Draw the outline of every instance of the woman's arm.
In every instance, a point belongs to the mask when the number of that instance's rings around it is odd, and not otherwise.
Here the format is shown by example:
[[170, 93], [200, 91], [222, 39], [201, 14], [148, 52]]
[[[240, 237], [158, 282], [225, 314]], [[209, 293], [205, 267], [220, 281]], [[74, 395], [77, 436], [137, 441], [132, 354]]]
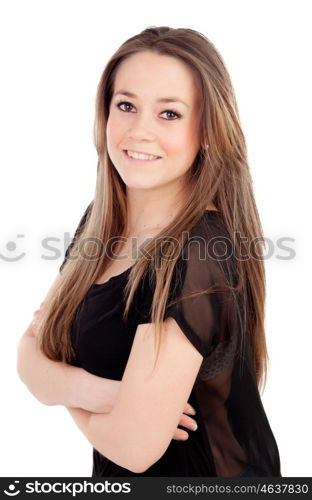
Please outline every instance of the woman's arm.
[[[83, 434], [89, 439], [89, 442], [91, 442], [89, 435], [90, 418], [95, 414], [80, 408], [67, 407], [67, 409], [71, 415], [74, 421]], [[197, 424], [195, 420], [188, 416], [188, 414], [195, 415], [195, 412], [192, 406], [188, 403], [187, 403], [178, 424], [193, 431], [197, 429]], [[184, 430], [177, 427], [174, 432], [172, 439], [176, 440], [183, 441], [187, 440], [189, 436], [188, 432]], [[93, 441], [93, 447], [95, 444]]]
[[61, 405], [80, 408], [97, 413], [109, 413], [113, 407], [119, 388], [120, 382], [113, 380], [96, 376], [79, 367], [72, 366], [66, 363], [59, 361], [53, 361], [46, 357], [40, 349], [35, 334], [33, 321], [20, 340], [18, 346], [17, 369], [19, 376], [34, 396], [42, 403], [48, 405]]
[[[36, 319], [41, 311], [37, 310], [31, 323], [19, 342], [17, 368], [20, 377], [33, 395], [42, 403], [48, 405], [65, 405], [75, 422], [82, 432], [85, 432], [89, 417], [98, 413], [109, 413], [115, 405], [121, 382], [114, 380], [96, 376], [83, 369], [58, 361], [52, 361], [43, 354], [38, 345], [36, 337]], [[196, 421], [189, 416], [195, 414], [191, 405], [187, 403], [180, 418], [179, 425], [191, 430], [195, 430]], [[186, 430], [176, 428], [172, 438], [176, 440], [186, 440], [190, 436]]]
[[120, 466], [132, 471], [140, 473], [144, 472], [164, 454], [169, 445], [186, 402], [189, 398], [202, 362], [203, 356], [191, 343], [173, 318], [167, 317], [163, 324], [165, 332], [160, 350], [158, 368], [154, 369], [156, 359], [154, 342], [155, 336], [155, 324], [142, 324], [138, 325], [115, 405], [111, 412], [105, 415], [93, 414], [80, 423], [82, 430], [91, 444], [103, 455]]

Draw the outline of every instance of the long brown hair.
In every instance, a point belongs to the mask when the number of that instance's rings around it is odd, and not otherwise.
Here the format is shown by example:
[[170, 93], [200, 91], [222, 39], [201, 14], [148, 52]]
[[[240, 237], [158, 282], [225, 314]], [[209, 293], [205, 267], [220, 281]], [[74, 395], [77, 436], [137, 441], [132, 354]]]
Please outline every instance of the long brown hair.
[[[107, 63], [97, 88], [94, 139], [98, 155], [96, 187], [94, 198], [81, 231], [70, 252], [70, 258], [48, 292], [38, 328], [38, 337], [42, 351], [51, 359], [71, 362], [75, 357], [70, 334], [74, 314], [90, 287], [108, 267], [110, 262], [108, 255], [112, 239], [124, 235], [126, 216], [126, 194], [125, 186], [108, 155], [106, 141], [106, 127], [116, 71], [120, 63], [132, 54], [147, 50], [160, 55], [169, 55], [185, 62], [199, 81], [201, 94], [200, 122], [201, 126], [200, 148], [188, 172], [189, 199], [173, 221], [157, 234], [157, 242], [152, 238], [144, 247], [146, 253], [152, 257], [148, 262], [144, 255], [140, 255], [131, 269], [124, 292], [126, 300], [124, 315], [126, 319], [136, 291], [148, 269], [153, 269], [154, 293], [151, 311], [151, 321], [156, 324], [156, 336], [158, 347], [161, 339], [161, 327], [174, 268], [185, 242], [185, 237], [204, 213], [208, 203], [213, 203], [221, 214], [229, 235], [239, 234], [245, 237], [239, 242], [233, 237], [234, 254], [244, 253], [245, 258], [237, 260], [239, 280], [236, 288], [242, 291], [245, 331], [249, 334], [257, 382], [259, 386], [266, 381], [268, 355], [266, 346], [264, 322], [265, 300], [265, 270], [262, 256], [263, 252], [263, 233], [253, 193], [252, 181], [248, 164], [245, 140], [241, 127], [234, 93], [228, 72], [222, 59], [215, 47], [204, 35], [192, 29], [161, 27], [151, 27], [124, 42]], [[166, 241], [174, 241], [180, 242], [174, 255], [170, 246], [170, 259], [162, 259], [162, 266], [157, 265], [161, 249], [162, 257], [166, 252]], [[80, 243], [84, 240], [83, 253], [94, 255], [100, 246], [100, 257], [83, 259]], [[250, 242], [257, 241], [257, 259], [253, 256]], [[204, 148], [209, 143], [209, 149]]]

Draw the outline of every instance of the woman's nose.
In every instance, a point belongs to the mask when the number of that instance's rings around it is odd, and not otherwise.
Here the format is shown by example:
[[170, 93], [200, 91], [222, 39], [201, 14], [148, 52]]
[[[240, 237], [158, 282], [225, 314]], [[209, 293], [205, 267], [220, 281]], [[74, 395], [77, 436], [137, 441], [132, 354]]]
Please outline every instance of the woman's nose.
[[146, 113], [140, 113], [135, 116], [128, 131], [128, 137], [138, 140], [146, 139], [147, 140], [155, 140], [155, 132], [151, 123], [151, 116]]

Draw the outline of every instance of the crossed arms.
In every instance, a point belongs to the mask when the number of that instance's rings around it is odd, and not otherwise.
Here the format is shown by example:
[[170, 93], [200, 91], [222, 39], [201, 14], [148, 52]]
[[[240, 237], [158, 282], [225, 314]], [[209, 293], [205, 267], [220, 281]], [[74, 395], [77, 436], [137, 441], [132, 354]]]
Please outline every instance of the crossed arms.
[[143, 473], [164, 454], [172, 439], [184, 439], [188, 437], [187, 431], [177, 428], [177, 424], [191, 429], [194, 422], [189, 416], [191, 408], [187, 402], [202, 360], [202, 356], [187, 339], [173, 318], [168, 317], [163, 324], [164, 334], [157, 370], [151, 374], [151, 368], [154, 364], [154, 324], [139, 325], [135, 335], [130, 355], [121, 381], [117, 381], [95, 376], [80, 368], [49, 359], [40, 351], [35, 334], [35, 321], [31, 323], [20, 340], [18, 347], [17, 369], [21, 379], [36, 398], [44, 404], [50, 405], [63, 404], [70, 413], [76, 424], [93, 446], [102, 454], [117, 464], [136, 473]]

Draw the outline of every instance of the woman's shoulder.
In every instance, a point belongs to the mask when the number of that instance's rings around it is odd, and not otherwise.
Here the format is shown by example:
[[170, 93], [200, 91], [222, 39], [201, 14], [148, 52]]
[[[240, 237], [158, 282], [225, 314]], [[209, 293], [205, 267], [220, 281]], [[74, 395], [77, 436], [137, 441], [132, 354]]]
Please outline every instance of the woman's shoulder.
[[213, 276], [218, 277], [218, 281], [222, 282], [231, 277], [231, 282], [238, 270], [235, 255], [234, 241], [227, 228], [221, 213], [218, 211], [206, 210], [195, 225], [190, 232], [188, 240], [183, 250], [182, 267], [188, 267], [191, 275], [197, 279], [209, 280]]
[[226, 241], [231, 244], [231, 240], [230, 235], [226, 227], [224, 220], [220, 211], [216, 210], [205, 210], [205, 211], [194, 226], [190, 232], [191, 240], [197, 237], [196, 236], [200, 237], [204, 239], [206, 243], [212, 240], [211, 244], [216, 244], [216, 240], [220, 239]]

